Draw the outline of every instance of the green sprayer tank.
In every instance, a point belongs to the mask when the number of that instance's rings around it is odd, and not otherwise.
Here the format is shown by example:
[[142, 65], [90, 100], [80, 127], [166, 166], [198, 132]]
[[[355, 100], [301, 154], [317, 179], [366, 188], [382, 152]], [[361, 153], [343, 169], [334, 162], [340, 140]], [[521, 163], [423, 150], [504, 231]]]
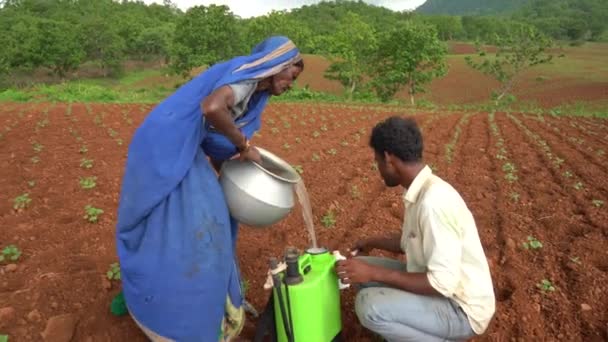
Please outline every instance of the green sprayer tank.
[[[342, 329], [340, 305], [340, 292], [337, 275], [334, 270], [336, 258], [324, 248], [310, 248], [301, 256], [295, 248], [287, 248], [285, 256], [287, 270], [275, 276], [276, 281], [273, 289], [274, 313], [277, 341], [282, 342], [325, 342], [338, 341]], [[286, 327], [291, 333], [291, 339], [286, 332]]]

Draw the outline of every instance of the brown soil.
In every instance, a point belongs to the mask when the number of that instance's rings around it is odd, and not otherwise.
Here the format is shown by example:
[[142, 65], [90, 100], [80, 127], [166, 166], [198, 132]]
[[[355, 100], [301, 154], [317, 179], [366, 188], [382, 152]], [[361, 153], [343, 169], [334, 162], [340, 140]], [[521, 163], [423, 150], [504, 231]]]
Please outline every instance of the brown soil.
[[[608, 203], [607, 163], [605, 154], [597, 152], [606, 149], [606, 120], [597, 119], [537, 117], [499, 113], [492, 117], [486, 113], [414, 113], [389, 107], [300, 104], [272, 104], [264, 115], [265, 125], [254, 142], [276, 153], [292, 164], [302, 166], [304, 179], [311, 198], [319, 245], [344, 251], [360, 238], [399, 231], [403, 216], [402, 188], [387, 189], [373, 168], [373, 156], [366, 142], [374, 123], [390, 115], [413, 115], [425, 133], [425, 157], [439, 175], [457, 187], [474, 214], [493, 276], [497, 301], [497, 314], [486, 334], [475, 341], [529, 340], [601, 341], [608, 339], [605, 320], [608, 315], [608, 214], [604, 208]], [[113, 317], [108, 310], [111, 299], [120, 291], [120, 284], [104, 279], [110, 264], [117, 261], [114, 240], [117, 199], [130, 136], [152, 106], [72, 104], [62, 104], [8, 105], [2, 107], [2, 124], [10, 128], [0, 139], [1, 178], [0, 224], [3, 228], [0, 245], [16, 244], [23, 252], [16, 271], [10, 272], [0, 265], [0, 307], [13, 307], [16, 313], [7, 321], [0, 322], [0, 331], [16, 341], [37, 341], [49, 318], [70, 313], [79, 319], [74, 332], [75, 341], [146, 341], [129, 317]], [[249, 284], [248, 299], [260, 311], [270, 294], [262, 289], [268, 257], [281, 255], [288, 244], [304, 250], [310, 243], [298, 208], [276, 226], [260, 230], [242, 226], [238, 243], [238, 253], [243, 275]], [[342, 295], [344, 333], [347, 341], [373, 341], [373, 337], [359, 325], [353, 310], [354, 291], [346, 290]], [[88, 223], [82, 218], [87, 203], [104, 210], [97, 224]], [[13, 198], [28, 191], [33, 202], [22, 212], [13, 211]], [[320, 218], [330, 209], [336, 212], [336, 226], [325, 229]], [[97, 176], [97, 186], [89, 191], [79, 187], [79, 177]], [[544, 243], [541, 250], [525, 250], [521, 246], [530, 235]], [[507, 182], [503, 168], [507, 162], [516, 166], [517, 182]], [[555, 292], [544, 294], [535, 286], [544, 278], [555, 284]], [[244, 334], [251, 337], [256, 323], [249, 315]], [[93, 159], [92, 169], [80, 168], [81, 158]], [[605, 201], [604, 207], [595, 207], [593, 200]], [[579, 181], [585, 185], [580, 191], [572, 187]], [[33, 149], [35, 142], [43, 146], [38, 152]], [[445, 154], [452, 148], [451, 159]], [[79, 152], [86, 144], [87, 152]]]

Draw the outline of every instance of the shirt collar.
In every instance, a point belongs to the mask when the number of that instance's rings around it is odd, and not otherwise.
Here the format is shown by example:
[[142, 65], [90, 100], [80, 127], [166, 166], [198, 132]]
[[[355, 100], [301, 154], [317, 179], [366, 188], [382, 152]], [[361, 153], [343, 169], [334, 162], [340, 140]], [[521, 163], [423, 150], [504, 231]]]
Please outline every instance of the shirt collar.
[[426, 181], [433, 175], [431, 168], [427, 165], [420, 171], [414, 179], [412, 183], [403, 196], [405, 201], [411, 203], [415, 203], [417, 200], [421, 190]]

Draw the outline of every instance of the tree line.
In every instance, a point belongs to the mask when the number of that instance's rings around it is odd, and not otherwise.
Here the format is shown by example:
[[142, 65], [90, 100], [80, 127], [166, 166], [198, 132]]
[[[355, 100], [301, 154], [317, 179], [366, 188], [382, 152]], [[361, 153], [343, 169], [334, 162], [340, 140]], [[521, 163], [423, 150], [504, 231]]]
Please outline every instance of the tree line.
[[[186, 75], [192, 68], [210, 65], [237, 55], [247, 54], [251, 48], [268, 36], [278, 34], [289, 36], [304, 53], [322, 55], [330, 59], [332, 63], [325, 76], [340, 81], [349, 95], [371, 91], [387, 100], [401, 87], [407, 86], [411, 95], [424, 90], [424, 84], [433, 78], [445, 74], [447, 48], [443, 42], [449, 40], [466, 40], [495, 44], [503, 41], [514, 32], [521, 32], [523, 26], [533, 29], [534, 33], [559, 39], [598, 40], [606, 35], [606, 20], [600, 20], [607, 7], [604, 0], [538, 0], [510, 16], [455, 16], [425, 15], [409, 12], [395, 12], [358, 1], [326, 1], [287, 12], [276, 11], [264, 16], [248, 19], [237, 17], [225, 6], [196, 6], [183, 13], [171, 0], [158, 4], [147, 5], [141, 1], [85, 0], [0, 0], [0, 45], [0, 74], [18, 70], [34, 70], [43, 66], [62, 78], [87, 63], [98, 65], [108, 76], [120, 75], [125, 60], [164, 60], [174, 72]], [[582, 19], [581, 13], [589, 15]]]

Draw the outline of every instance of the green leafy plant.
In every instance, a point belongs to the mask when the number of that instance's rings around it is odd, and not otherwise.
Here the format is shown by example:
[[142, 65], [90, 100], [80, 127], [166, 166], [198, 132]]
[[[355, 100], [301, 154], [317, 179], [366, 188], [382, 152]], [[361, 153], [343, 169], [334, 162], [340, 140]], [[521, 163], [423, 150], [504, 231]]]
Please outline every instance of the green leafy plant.
[[302, 166], [300, 165], [295, 165], [291, 166], [295, 169], [298, 174], [303, 174], [304, 172], [304, 170]]
[[109, 270], [107, 271], [106, 275], [109, 280], [121, 280], [121, 275], [119, 263], [112, 263], [110, 266]]
[[592, 200], [593, 205], [598, 208], [603, 206], [604, 205], [604, 201], [596, 199]]
[[573, 177], [573, 176], [572, 172], [568, 171], [565, 171], [563, 174], [564, 177], [569, 178]]
[[87, 169], [91, 169], [93, 166], [93, 160], [88, 159], [84, 158], [82, 158], [81, 161], [80, 166], [83, 168]]
[[297, 137], [296, 138], [295, 140], [297, 144], [301, 144], [302, 141], [301, 138]]
[[371, 168], [373, 171], [378, 171], [378, 166], [377, 162], [373, 162]]
[[321, 160], [320, 155], [317, 153], [313, 153], [312, 158], [311, 158], [313, 162], [316, 162]]
[[84, 189], [91, 189], [95, 187], [96, 185], [96, 183], [97, 177], [93, 176], [89, 177], [81, 177], [79, 182], [81, 187]]
[[37, 142], [33, 144], [33, 150], [38, 153], [42, 151], [44, 147], [44, 146], [39, 143], [37, 143]]
[[580, 182], [575, 183], [573, 187], [577, 190], [579, 190], [579, 191], [583, 189], [584, 187], [583, 183], [579, 181]]
[[515, 165], [512, 163], [505, 163], [502, 168], [503, 171], [506, 172], [512, 172], [516, 171]]
[[347, 141], [346, 140], [342, 140], [344, 141], [341, 141], [340, 145], [344, 147], [348, 146], [349, 145]]
[[356, 199], [360, 198], [361, 196], [361, 194], [357, 186], [358, 185], [354, 185], [352, 186], [351, 187], [351, 196]]
[[505, 179], [510, 183], [512, 183], [518, 180], [518, 176], [512, 173], [509, 173], [505, 175]]
[[320, 129], [320, 130], [325, 132], [328, 131], [327, 125], [322, 125]]
[[30, 159], [33, 164], [36, 164], [40, 162], [40, 157], [36, 156], [34, 156], [31, 158]]
[[88, 153], [88, 149], [86, 145], [82, 145], [80, 149], [79, 148], [79, 153], [82, 154], [86, 153], [87, 151]]
[[415, 96], [425, 91], [426, 85], [431, 82], [434, 78], [441, 77], [447, 74], [447, 64], [446, 57], [448, 50], [446, 44], [439, 39], [436, 27], [418, 20], [407, 20], [395, 24], [384, 34], [380, 36], [379, 45], [374, 56], [374, 60], [371, 64], [373, 77], [372, 85], [378, 97], [385, 102], [392, 99], [395, 94], [403, 88], [407, 89], [411, 105], [415, 105]]
[[518, 202], [520, 198], [520, 194], [516, 192], [511, 192], [510, 195], [511, 200], [514, 202]]
[[88, 206], [85, 206], [85, 212], [84, 219], [85, 219], [89, 222], [93, 223], [98, 222], [99, 216], [105, 212], [101, 209], [96, 208], [90, 205], [86, 205]]
[[331, 227], [335, 226], [336, 222], [335, 214], [332, 210], [328, 210], [324, 216], [321, 219], [322, 224], [327, 228], [331, 228]]
[[36, 184], [36, 182], [32, 180], [27, 182], [29, 187], [34, 187]]
[[569, 259], [573, 262], [580, 265], [581, 264], [580, 257], [570, 257]]
[[18, 247], [14, 245], [9, 245], [4, 248], [0, 254], [0, 262], [10, 261], [12, 262], [17, 261], [20, 257], [22, 253]]
[[539, 249], [543, 247], [543, 244], [533, 236], [528, 236], [527, 239], [527, 241], [522, 244], [523, 248], [527, 250], [532, 249], [534, 250]]
[[316, 131], [315, 130], [312, 134], [314, 138], [316, 138], [320, 136], [320, 132]]
[[113, 138], [115, 138], [118, 134], [118, 132], [117, 132], [111, 128], [108, 128], [108, 134]]
[[554, 292], [556, 289], [554, 285], [550, 280], [544, 279], [541, 282], [536, 285], [543, 293], [552, 292]]
[[337, 154], [337, 150], [335, 149], [331, 149], [327, 151], [330, 155], [335, 156]]
[[553, 56], [547, 53], [548, 49], [553, 45], [552, 40], [544, 35], [533, 26], [525, 24], [520, 24], [502, 35], [496, 35], [493, 43], [496, 47], [496, 52], [491, 54], [483, 50], [482, 45], [478, 41], [476, 45], [479, 61], [470, 56], [465, 57], [466, 63], [471, 67], [483, 73], [496, 79], [500, 84], [499, 88], [493, 92], [493, 99], [497, 106], [506, 95], [506, 99], [513, 99], [513, 96], [508, 96], [511, 92], [516, 82], [517, 77], [530, 68], [540, 64], [548, 63], [552, 60]]
[[18, 210], [22, 210], [28, 207], [32, 201], [30, 197], [29, 198], [29, 193], [25, 193], [23, 194], [18, 196], [14, 198], [13, 203], [13, 209]]

